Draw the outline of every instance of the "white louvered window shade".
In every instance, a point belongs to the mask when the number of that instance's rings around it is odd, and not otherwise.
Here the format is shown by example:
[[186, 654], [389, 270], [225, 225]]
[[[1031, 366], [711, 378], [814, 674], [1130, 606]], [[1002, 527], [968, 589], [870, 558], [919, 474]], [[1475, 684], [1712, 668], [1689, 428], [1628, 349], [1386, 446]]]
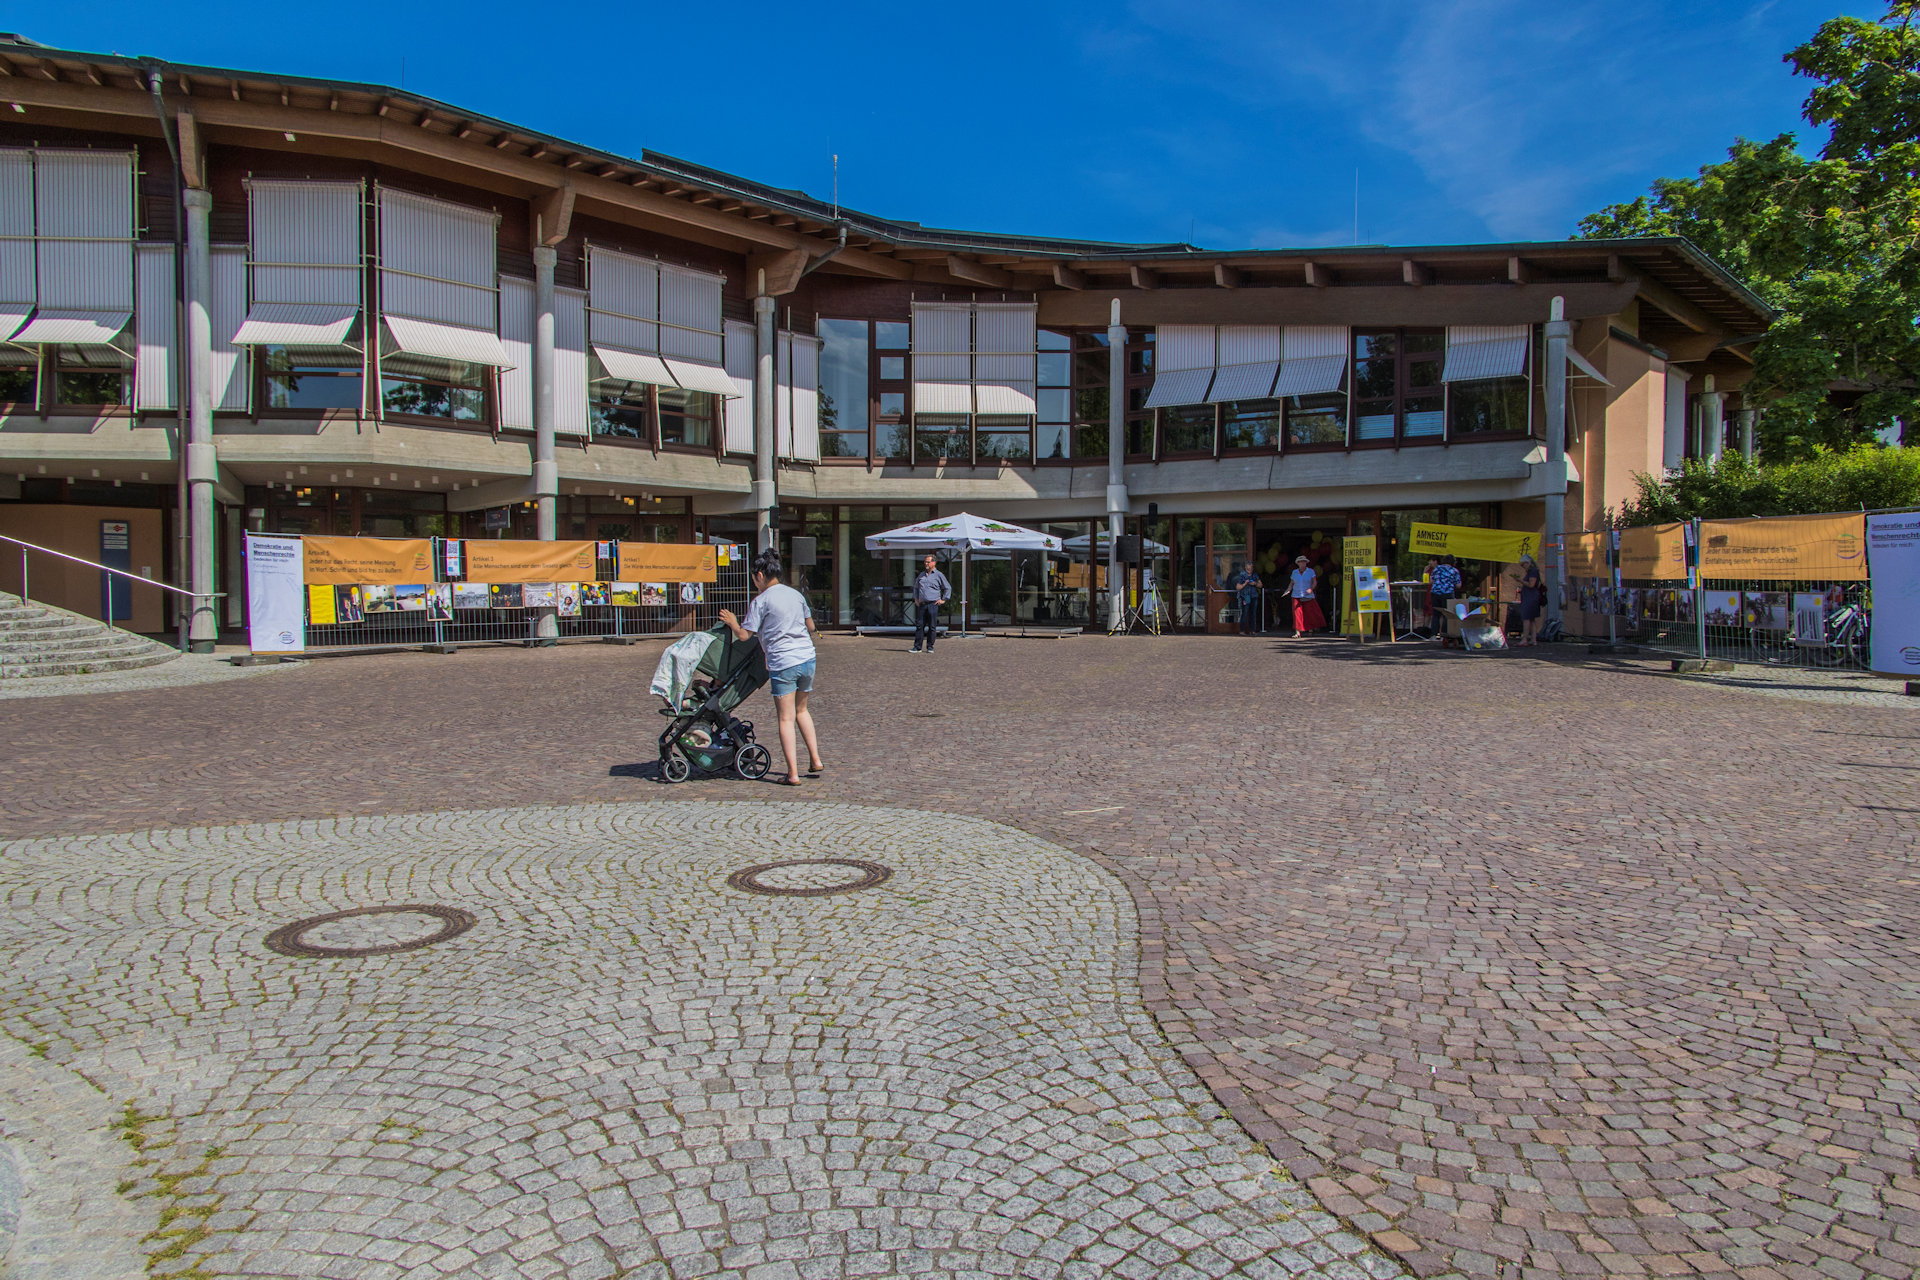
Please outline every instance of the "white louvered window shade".
[[1216, 341], [1216, 371], [1206, 399], [1210, 402], [1226, 402], [1268, 398], [1278, 373], [1282, 351], [1280, 326], [1236, 326], [1219, 326]]
[[1324, 394], [1340, 390], [1345, 378], [1349, 354], [1349, 332], [1345, 326], [1285, 326], [1282, 339], [1282, 364], [1272, 395], [1282, 397]]
[[510, 363], [499, 337], [496, 231], [498, 219], [495, 213], [384, 188], [379, 194], [381, 311], [388, 335], [398, 350], [414, 355], [503, 367]]
[[659, 356], [659, 263], [591, 244], [587, 248], [588, 284], [588, 333], [590, 347], [609, 377], [623, 381], [678, 386]]
[[32, 152], [22, 149], [0, 149], [0, 342], [13, 337], [34, 309], [37, 297], [34, 236], [35, 222]]
[[1036, 378], [1037, 306], [1033, 304], [981, 304], [975, 306], [974, 392], [976, 413], [994, 415], [1036, 415]]
[[755, 331], [751, 324], [729, 321], [724, 324], [724, 351], [726, 371], [734, 387], [734, 396], [726, 401], [724, 407], [724, 451], [729, 454], [751, 455], [754, 451], [753, 399], [757, 352]]
[[1155, 378], [1144, 406], [1150, 408], [1206, 403], [1216, 364], [1216, 333], [1213, 326], [1183, 325], [1164, 325], [1156, 327], [1155, 346]]
[[589, 364], [587, 338], [587, 294], [582, 290], [556, 288], [555, 293], [555, 412], [554, 427], [556, 435], [585, 437], [589, 434], [588, 401]]
[[34, 153], [36, 315], [12, 338], [15, 342], [110, 346], [130, 322], [134, 308], [133, 155], [127, 152], [39, 150]]
[[[659, 353], [672, 365], [692, 365], [719, 372], [723, 367], [722, 276], [664, 264], [659, 266]], [[730, 382], [718, 391], [710, 376], [696, 373], [694, 377], [707, 377], [711, 385], [695, 387], [682, 383], [687, 389], [714, 391], [718, 394], [731, 394]]]
[[[536, 322], [536, 293], [533, 281], [503, 275], [500, 279], [501, 341], [512, 364], [501, 371], [501, 427], [530, 430], [536, 429], [533, 400], [533, 344]], [[580, 291], [556, 289], [554, 304], [555, 341], [554, 392], [554, 430], [556, 435], [587, 436], [588, 362], [586, 340], [586, 294]]]
[[209, 312], [211, 335], [213, 392], [215, 408], [224, 411], [246, 411], [251, 407], [250, 350], [233, 342], [230, 337], [242, 323], [247, 310], [247, 286], [248, 252], [246, 246], [214, 246], [211, 253], [211, 296]]
[[818, 372], [819, 366], [820, 340], [805, 335], [782, 334], [782, 347], [785, 354], [785, 375], [781, 389], [783, 398], [789, 400], [786, 428], [781, 437], [786, 446], [783, 456], [802, 462], [819, 462], [820, 456]]
[[1449, 326], [1442, 381], [1452, 382], [1523, 376], [1526, 370], [1528, 325], [1506, 326]]
[[972, 377], [972, 309], [969, 303], [917, 303], [913, 304], [911, 337], [913, 382], [913, 407], [915, 414], [970, 414], [974, 411]]
[[510, 363], [500, 374], [499, 424], [504, 429], [534, 430], [532, 351], [535, 321], [535, 290], [532, 280], [503, 276], [499, 278], [500, 338]]
[[779, 457], [790, 458], [794, 457], [792, 396], [793, 334], [781, 330], [775, 334], [775, 452]]
[[134, 408], [141, 410], [175, 409], [175, 369], [176, 305], [173, 248], [171, 242], [139, 244], [136, 255], [135, 372]]
[[251, 180], [248, 184], [251, 257], [246, 318], [232, 338], [241, 345], [335, 346], [345, 344], [361, 309], [363, 272], [362, 209], [364, 190], [362, 183]]

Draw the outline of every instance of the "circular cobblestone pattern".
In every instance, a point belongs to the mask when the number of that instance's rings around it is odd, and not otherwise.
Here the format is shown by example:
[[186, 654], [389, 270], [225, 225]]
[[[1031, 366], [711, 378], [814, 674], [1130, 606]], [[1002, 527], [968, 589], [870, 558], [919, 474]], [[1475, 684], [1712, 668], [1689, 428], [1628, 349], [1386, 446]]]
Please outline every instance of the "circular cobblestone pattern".
[[305, 958], [360, 958], [412, 950], [448, 940], [471, 928], [476, 918], [469, 913], [445, 906], [411, 904], [364, 907], [312, 917], [277, 929], [265, 937], [268, 948], [282, 955]]
[[[847, 1275], [1108, 1276], [1324, 1275], [1339, 1280], [1388, 1280], [1402, 1273], [1277, 1170], [1158, 1033], [1135, 982], [1140, 936], [1129, 898], [1109, 873], [1053, 844], [984, 820], [837, 804], [654, 803], [296, 822], [17, 841], [0, 848], [0, 1029], [135, 1109], [146, 1144], [130, 1195], [154, 1195], [208, 1230], [148, 1241], [156, 1275], [388, 1277], [442, 1276], [790, 1280]], [[465, 904], [488, 923], [459, 942], [351, 965], [290, 965], [259, 946], [266, 923], [426, 895]], [[874, 890], [821, 897], [751, 897], [713, 890], [747, 856], [791, 863], [856, 851], [882, 856], [895, 875]]]
[[829, 858], [797, 860], [763, 864], [741, 870], [728, 877], [727, 885], [737, 890], [771, 896], [826, 896], [872, 888], [886, 882], [892, 875], [891, 869], [880, 864], [859, 860]]

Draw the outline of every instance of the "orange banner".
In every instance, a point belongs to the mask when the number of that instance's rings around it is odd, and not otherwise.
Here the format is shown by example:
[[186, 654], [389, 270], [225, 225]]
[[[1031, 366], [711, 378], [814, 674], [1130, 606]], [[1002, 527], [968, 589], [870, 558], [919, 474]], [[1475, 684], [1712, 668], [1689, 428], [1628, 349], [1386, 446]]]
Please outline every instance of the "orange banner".
[[596, 581], [596, 544], [592, 541], [552, 541], [467, 539], [465, 543], [465, 575], [468, 582], [496, 584]]
[[1568, 577], [1576, 579], [1610, 577], [1606, 562], [1606, 533], [1573, 533], [1565, 536], [1565, 555]]
[[666, 543], [622, 542], [618, 549], [619, 579], [623, 581], [652, 581], [685, 583], [718, 581], [715, 545]]
[[1622, 578], [1627, 580], [1684, 581], [1687, 577], [1684, 525], [1676, 522], [1664, 525], [1630, 528], [1621, 531], [1620, 568]]
[[1866, 581], [1865, 516], [1857, 514], [1802, 516], [1706, 521], [1702, 525], [1702, 573], [1706, 578], [1787, 581]]
[[328, 585], [381, 585], [424, 584], [434, 581], [431, 539], [386, 539], [363, 537], [309, 536], [304, 538], [304, 583]]

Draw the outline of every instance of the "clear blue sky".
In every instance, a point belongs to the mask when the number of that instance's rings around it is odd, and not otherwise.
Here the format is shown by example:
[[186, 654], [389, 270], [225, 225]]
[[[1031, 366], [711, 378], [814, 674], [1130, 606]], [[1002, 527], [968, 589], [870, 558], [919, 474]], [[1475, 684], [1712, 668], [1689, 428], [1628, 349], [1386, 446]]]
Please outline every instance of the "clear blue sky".
[[69, 0], [68, 4], [0, 4], [0, 25], [49, 44], [318, 77], [399, 84], [406, 88], [584, 144], [635, 156], [645, 147], [826, 198], [837, 151], [841, 202], [869, 212], [950, 227], [1133, 241], [1190, 240], [1207, 247], [1278, 247], [1352, 243], [1356, 169], [1362, 241], [1400, 244], [1566, 237], [1583, 213], [1719, 158], [1735, 135], [1763, 138], [1795, 128], [1806, 87], [1780, 60], [1837, 9], [1836, 0], [1711, 3], [1700, 0], [1399, 0], [1086, 2], [1070, 0], [934, 5], [913, 3], [501, 3], [315, 6], [206, 0], [190, 5]]

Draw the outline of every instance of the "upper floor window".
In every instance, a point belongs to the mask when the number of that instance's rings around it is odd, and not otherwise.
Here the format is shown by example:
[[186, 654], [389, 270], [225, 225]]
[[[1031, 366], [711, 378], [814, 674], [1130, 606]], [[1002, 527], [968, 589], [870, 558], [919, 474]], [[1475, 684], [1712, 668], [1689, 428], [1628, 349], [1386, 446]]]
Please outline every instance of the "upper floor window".
[[487, 422], [491, 367], [486, 365], [398, 351], [382, 356], [380, 372], [383, 410], [389, 414], [447, 419], [462, 422]]
[[37, 403], [39, 379], [39, 353], [34, 349], [0, 344], [0, 404], [11, 404], [31, 407]]
[[1034, 452], [1038, 458], [1063, 459], [1071, 456], [1073, 390], [1073, 338], [1068, 332], [1040, 329], [1037, 336], [1036, 442]]
[[256, 346], [261, 372], [261, 405], [268, 410], [311, 410], [334, 409], [358, 410], [362, 403], [362, 354], [348, 346]]
[[1158, 455], [1162, 457], [1202, 454], [1211, 455], [1214, 451], [1216, 423], [1216, 406], [1211, 403], [1169, 406], [1160, 410]]
[[710, 393], [679, 388], [657, 387], [655, 393], [660, 425], [660, 441], [662, 445], [676, 445], [712, 449], [714, 440], [715, 397]]
[[821, 344], [820, 367], [820, 417], [822, 457], [867, 458], [870, 419], [870, 381], [871, 361], [869, 321], [821, 317], [816, 324]]
[[1445, 389], [1442, 379], [1445, 339], [1441, 331], [1397, 330], [1356, 331], [1353, 338], [1353, 409], [1355, 442], [1388, 442], [1414, 440], [1440, 440], [1445, 434]]
[[589, 385], [589, 428], [595, 438], [624, 439], [652, 443], [650, 388], [645, 384], [610, 378], [595, 378]]
[[133, 382], [133, 358], [121, 345], [57, 345], [51, 348], [52, 381], [55, 404], [80, 407], [113, 407], [130, 405]]
[[[1076, 340], [1073, 371], [1073, 457], [1104, 459], [1108, 453], [1108, 423], [1111, 387], [1107, 333], [1099, 331], [1081, 334]], [[1153, 448], [1154, 414], [1144, 406], [1152, 384], [1155, 366], [1155, 333], [1151, 329], [1130, 333], [1124, 358], [1123, 390], [1126, 398], [1123, 445], [1128, 456], [1149, 457]]]
[[1271, 398], [1224, 402], [1221, 411], [1221, 446], [1223, 451], [1272, 450], [1278, 446], [1282, 407], [1280, 401]]
[[1329, 446], [1345, 445], [1347, 440], [1348, 396], [1344, 391], [1286, 397], [1287, 447]]

